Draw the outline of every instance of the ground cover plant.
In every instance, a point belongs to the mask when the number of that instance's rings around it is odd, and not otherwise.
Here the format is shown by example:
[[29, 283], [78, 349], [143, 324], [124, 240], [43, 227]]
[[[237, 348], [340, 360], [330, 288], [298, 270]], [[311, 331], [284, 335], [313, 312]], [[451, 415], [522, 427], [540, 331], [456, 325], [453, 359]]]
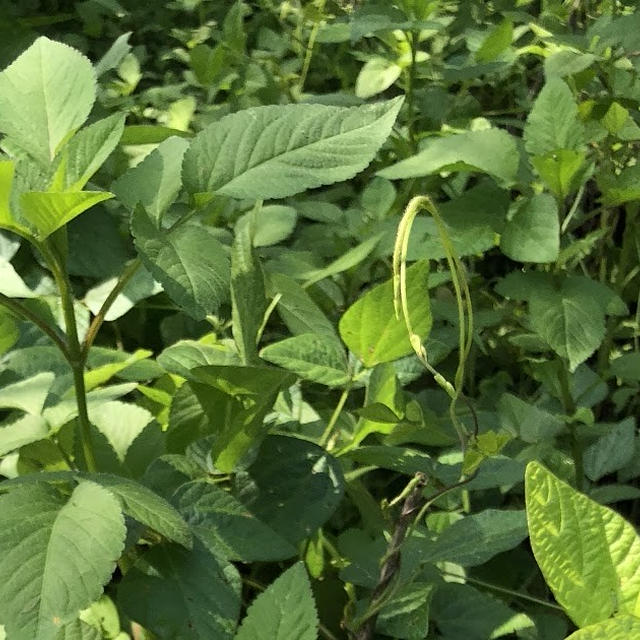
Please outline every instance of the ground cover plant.
[[0, 53], [0, 640], [424, 640], [583, 640], [640, 638], [640, 539], [635, 531], [640, 494], [640, 446], [635, 418], [640, 404], [640, 172], [636, 158], [640, 129], [640, 13], [630, 1], [295, 0], [132, 2], [2, 2]]

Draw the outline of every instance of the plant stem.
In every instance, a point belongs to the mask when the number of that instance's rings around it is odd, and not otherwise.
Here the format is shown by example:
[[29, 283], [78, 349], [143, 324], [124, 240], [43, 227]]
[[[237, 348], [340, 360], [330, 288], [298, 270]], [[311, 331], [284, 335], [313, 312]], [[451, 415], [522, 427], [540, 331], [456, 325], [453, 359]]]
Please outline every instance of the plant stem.
[[[301, 72], [298, 85], [298, 93], [302, 94], [312, 59], [315, 43], [320, 26], [320, 21], [316, 20], [311, 30], [308, 42], [307, 43], [305, 51], [305, 55]], [[317, 10], [321, 13], [324, 12], [325, 0], [323, 0]]]
[[480, 580], [466, 576], [461, 576], [444, 570], [440, 570], [440, 574], [464, 579], [465, 581], [475, 585], [489, 589], [524, 600], [525, 600], [550, 608], [561, 611], [564, 611], [560, 606], [546, 601], [536, 597], [503, 587]]
[[332, 438], [333, 431], [342, 410], [350, 392], [350, 385], [347, 385], [343, 390], [336, 406], [319, 441], [319, 445], [326, 448], [330, 448], [329, 444]]
[[[570, 431], [571, 447], [575, 468], [576, 482], [576, 486], [579, 491], [583, 491], [584, 485], [584, 470], [583, 449], [582, 444], [577, 435], [576, 425], [572, 422], [569, 426]], [[572, 416], [576, 411], [576, 406], [570, 390], [570, 385], [569, 378], [565, 362], [563, 361], [559, 363], [559, 372], [558, 376], [564, 409], [567, 415]]]
[[135, 258], [125, 269], [103, 303], [97, 314], [92, 321], [90, 325], [82, 345], [81, 354], [84, 366], [91, 347], [101, 327], [110, 308], [115, 300], [142, 264], [140, 258]]
[[415, 103], [416, 62], [417, 54], [418, 36], [418, 32], [412, 29], [409, 33], [411, 52], [411, 62], [407, 74], [407, 85], [406, 89], [408, 117], [407, 121], [408, 135], [409, 141], [413, 152], [417, 152], [417, 144], [414, 127], [416, 114]]
[[12, 298], [0, 293], [0, 305], [5, 307], [10, 311], [24, 319], [33, 323], [54, 342], [64, 355], [65, 359], [69, 360], [67, 345], [63, 337], [58, 334], [54, 328], [46, 323], [21, 302], [16, 299]]

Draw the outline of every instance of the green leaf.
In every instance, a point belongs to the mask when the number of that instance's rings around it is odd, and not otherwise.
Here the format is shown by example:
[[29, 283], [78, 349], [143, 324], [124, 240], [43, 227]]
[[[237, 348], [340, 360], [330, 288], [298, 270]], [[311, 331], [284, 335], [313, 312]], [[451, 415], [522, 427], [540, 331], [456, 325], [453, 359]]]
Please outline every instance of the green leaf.
[[537, 194], [526, 200], [520, 205], [512, 219], [508, 221], [501, 236], [500, 247], [503, 253], [515, 261], [526, 262], [543, 263], [555, 261], [558, 257], [560, 240], [560, 228], [556, 200], [548, 194]]
[[620, 615], [596, 624], [586, 627], [575, 632], [566, 638], [566, 640], [605, 640], [640, 640], [640, 619], [634, 616], [624, 615]]
[[96, 92], [96, 80], [93, 68], [89, 60], [76, 50], [66, 45], [40, 36], [31, 46], [0, 74], [0, 131], [4, 133], [15, 143], [45, 165], [52, 161], [60, 146], [70, 134], [84, 123], [94, 103]]
[[20, 334], [15, 322], [11, 315], [3, 310], [0, 310], [0, 356], [4, 354], [15, 345], [19, 338]]
[[402, 72], [402, 68], [397, 64], [382, 57], [376, 56], [367, 61], [361, 69], [356, 80], [355, 91], [356, 96], [363, 99], [367, 99], [384, 91], [394, 84]]
[[176, 509], [163, 498], [144, 486], [132, 480], [114, 475], [100, 473], [89, 476], [93, 481], [109, 490], [118, 499], [125, 514], [160, 534], [168, 540], [179, 543], [185, 547], [190, 548], [192, 544], [191, 532], [186, 522]]
[[386, 102], [352, 108], [347, 108], [305, 104], [256, 107], [227, 116], [212, 124], [195, 137], [184, 158], [183, 171], [185, 185], [191, 193], [213, 192], [237, 198], [262, 199], [284, 198], [311, 188], [346, 180], [354, 176], [368, 165], [389, 134], [402, 103], [402, 98]]
[[122, 34], [116, 39], [108, 50], [96, 64], [95, 67], [96, 76], [99, 77], [108, 71], [117, 67], [125, 56], [131, 51], [131, 46], [128, 41], [132, 32], [127, 32]]
[[633, 526], [612, 510], [591, 500], [557, 478], [536, 461], [527, 466], [525, 477], [525, 490], [528, 522], [532, 549], [547, 583], [571, 619], [580, 627], [603, 621], [616, 612], [638, 615], [640, 611], [640, 541]]
[[489, 62], [494, 60], [500, 56], [504, 51], [510, 47], [513, 37], [513, 23], [509, 20], [504, 20], [491, 30], [485, 38], [475, 55], [476, 59], [480, 62]]
[[559, 417], [548, 412], [513, 395], [506, 393], [500, 397], [497, 407], [501, 426], [517, 436], [524, 441], [530, 443], [549, 442], [565, 428], [564, 422]]
[[[310, 442], [293, 437], [271, 435], [265, 439], [255, 461], [248, 470], [248, 477], [238, 477], [239, 490], [237, 496], [255, 516], [267, 524], [289, 542], [295, 544], [312, 535], [314, 531], [325, 523], [341, 502], [344, 489], [344, 482], [339, 462], [320, 447]], [[286, 473], [283, 473], [282, 461], [286, 461]]]
[[584, 143], [584, 134], [583, 127], [578, 117], [578, 109], [571, 90], [563, 80], [554, 76], [548, 80], [538, 96], [529, 114], [524, 131], [525, 148], [530, 155], [541, 156], [563, 149], [577, 151], [581, 149]]
[[22, 410], [26, 413], [38, 416], [41, 414], [46, 400], [55, 378], [54, 374], [50, 372], [42, 372], [26, 379], [1, 388], [0, 391], [0, 408], [7, 409], [9, 408]]
[[610, 134], [616, 134], [625, 124], [629, 117], [629, 111], [619, 103], [615, 101], [612, 102], [607, 111], [601, 120], [602, 125], [605, 127]]
[[7, 160], [0, 160], [0, 228], [19, 233], [21, 235], [29, 235], [29, 231], [15, 218], [11, 210], [11, 200], [15, 169], [15, 162]]
[[34, 228], [39, 239], [44, 240], [54, 232], [65, 225], [71, 220], [94, 205], [113, 197], [113, 193], [96, 191], [52, 192], [41, 192], [29, 191], [21, 195], [20, 204], [22, 215]]
[[584, 164], [585, 152], [563, 149], [531, 157], [531, 162], [540, 176], [554, 194], [560, 198], [564, 198], [575, 190], [577, 178], [579, 178]]
[[187, 379], [193, 379], [190, 371], [197, 367], [210, 364], [217, 365], [239, 365], [240, 361], [236, 353], [225, 346], [216, 344], [213, 345], [192, 340], [181, 340], [165, 349], [158, 357], [158, 362], [166, 371], [183, 377]]
[[636, 427], [634, 417], [629, 417], [616, 424], [608, 424], [602, 425], [606, 431], [603, 435], [585, 449], [584, 454], [584, 467], [585, 475], [591, 480], [596, 482], [606, 475], [617, 471], [628, 464], [633, 457], [634, 449], [634, 442]]
[[[372, 367], [379, 363], [393, 361], [412, 352], [405, 323], [402, 317], [396, 319], [393, 301], [393, 290], [392, 281], [390, 280], [380, 285], [376, 286], [359, 299], [344, 313], [339, 323], [340, 335], [347, 346], [361, 359], [365, 366]], [[429, 262], [425, 260], [412, 265], [407, 271], [407, 293], [410, 316], [414, 332], [425, 340], [428, 335], [432, 324], [428, 291]]]
[[398, 640], [422, 640], [428, 635], [431, 600], [436, 587], [433, 583], [417, 582], [401, 586], [382, 607], [376, 625], [376, 630], [380, 633]]
[[626, 353], [612, 361], [610, 365], [610, 370], [612, 374], [626, 382], [640, 382], [640, 353], [636, 352], [631, 353]]
[[214, 403], [211, 418], [216, 426], [216, 437], [211, 454], [215, 467], [224, 472], [231, 472], [242, 457], [252, 447], [258, 444], [267, 433], [268, 425], [264, 425], [264, 419], [273, 406], [279, 391], [293, 383], [293, 377], [290, 373], [271, 367], [245, 366], [211, 366], [197, 367], [191, 371], [201, 385], [192, 385], [196, 393], [202, 401], [206, 403], [207, 385], [229, 396], [221, 402], [225, 412], [220, 412], [220, 407]]
[[230, 280], [230, 271], [228, 255], [218, 239], [213, 229], [194, 223], [186, 223], [169, 233], [156, 227], [150, 218], [141, 208], [137, 208], [133, 216], [132, 229], [136, 246], [144, 263], [154, 278], [162, 284], [167, 294], [191, 316], [196, 319], [202, 319], [208, 314], [217, 310], [221, 303], [227, 300]]
[[103, 636], [101, 632], [98, 628], [89, 625], [79, 619], [76, 619], [63, 626], [55, 637], [55, 640], [103, 640]]
[[529, 291], [530, 300], [529, 307], [531, 326], [549, 345], [559, 355], [567, 359], [572, 371], [595, 351], [601, 343], [605, 334], [605, 314], [601, 304], [594, 296], [594, 291], [587, 278], [572, 276], [537, 287]]
[[317, 640], [319, 623], [310, 582], [302, 563], [296, 563], [276, 579], [265, 591], [258, 595], [249, 607], [234, 640]]
[[240, 610], [241, 583], [237, 570], [230, 564], [207, 551], [201, 543], [196, 540], [191, 551], [174, 544], [156, 545], [143, 556], [140, 563], [129, 570], [118, 587], [118, 604], [121, 611], [160, 638], [178, 638], [204, 640], [232, 640]]
[[0, 456], [5, 455], [21, 447], [47, 438], [49, 434], [49, 426], [46, 420], [40, 416], [26, 415], [14, 421], [0, 426]]
[[492, 176], [503, 186], [507, 187], [515, 183], [517, 175], [520, 158], [515, 138], [503, 130], [492, 128], [483, 130], [471, 131], [449, 136], [429, 139], [422, 150], [416, 154], [378, 172], [379, 176], [390, 179], [402, 179], [425, 176], [452, 170], [463, 171], [474, 170], [486, 173]]
[[334, 337], [306, 333], [273, 343], [264, 348], [260, 353], [260, 357], [295, 373], [304, 379], [333, 387], [344, 386], [350, 378], [346, 354], [339, 340]]
[[63, 191], [75, 191], [83, 188], [105, 161], [118, 144], [124, 130], [125, 115], [117, 113], [100, 120], [82, 129], [73, 136], [60, 155], [60, 162], [57, 170], [62, 173], [62, 179]]
[[65, 497], [49, 486], [41, 483], [21, 486], [0, 497], [0, 571], [4, 577], [0, 587], [0, 620], [12, 640], [53, 640], [61, 627], [72, 620], [79, 611], [98, 598], [105, 583], [109, 580], [124, 546], [126, 529], [118, 501], [109, 491], [91, 482], [81, 482], [69, 497]]
[[446, 528], [433, 543], [425, 546], [423, 550], [423, 561], [428, 562], [450, 561], [463, 566], [477, 566], [485, 563], [494, 556], [517, 546], [527, 537], [527, 523], [524, 511], [488, 509], [477, 514], [467, 516], [455, 522]]
[[435, 472], [435, 462], [429, 455], [420, 451], [408, 448], [385, 445], [372, 446], [361, 446], [344, 454], [350, 459], [364, 466], [373, 466], [390, 470], [407, 475], [413, 475], [419, 472], [432, 476]]
[[172, 135], [160, 143], [156, 149], [143, 159], [141, 163], [129, 169], [113, 183], [111, 188], [121, 202], [133, 212], [140, 203], [156, 226], [160, 226], [163, 215], [176, 198], [182, 185], [181, 169], [183, 157], [189, 144], [185, 139]]
[[635, 165], [630, 167], [626, 167], [621, 170], [619, 174], [615, 174], [607, 172], [601, 172], [597, 179], [599, 188], [602, 192], [602, 201], [604, 206], [617, 206], [626, 202], [640, 200], [640, 165]]
[[[267, 306], [263, 271], [259, 261], [252, 248], [252, 231], [251, 218], [237, 226], [231, 257], [231, 290], [232, 312], [232, 332], [237, 349], [244, 364], [254, 364], [257, 360], [257, 345], [258, 335]], [[248, 215], [253, 216], [253, 212]]]
[[197, 481], [183, 484], [172, 498], [195, 534], [211, 552], [231, 560], [237, 560], [245, 563], [259, 561], [273, 561], [284, 560], [297, 554], [296, 548], [267, 525], [258, 519], [239, 501], [231, 494], [215, 485], [205, 481]]

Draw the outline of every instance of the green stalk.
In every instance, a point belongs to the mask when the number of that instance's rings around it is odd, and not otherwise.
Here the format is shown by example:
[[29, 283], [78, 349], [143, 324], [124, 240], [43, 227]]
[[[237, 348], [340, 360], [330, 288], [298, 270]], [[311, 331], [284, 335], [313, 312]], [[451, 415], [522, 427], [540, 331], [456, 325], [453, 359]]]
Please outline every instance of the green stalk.
[[[569, 424], [572, 455], [574, 461], [576, 478], [576, 486], [579, 491], [583, 491], [584, 487], [584, 455], [583, 446], [578, 437], [575, 423]], [[563, 360], [559, 365], [558, 379], [560, 384], [561, 395], [565, 413], [569, 416], [575, 415], [576, 406], [571, 394], [569, 378], [565, 362]]]

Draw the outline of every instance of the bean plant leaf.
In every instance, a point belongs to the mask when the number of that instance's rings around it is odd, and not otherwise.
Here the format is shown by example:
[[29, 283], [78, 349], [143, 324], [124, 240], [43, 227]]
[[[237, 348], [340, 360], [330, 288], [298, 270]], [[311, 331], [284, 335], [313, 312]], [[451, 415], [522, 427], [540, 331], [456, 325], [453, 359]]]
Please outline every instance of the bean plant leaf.
[[113, 193], [98, 191], [46, 192], [39, 192], [32, 191], [21, 194], [20, 205], [22, 216], [34, 227], [37, 237], [41, 240], [45, 239], [58, 229], [62, 227], [74, 218], [91, 207], [113, 197]]
[[104, 584], [109, 580], [123, 548], [126, 530], [118, 500], [107, 490], [91, 482], [82, 481], [68, 498], [44, 483], [19, 486], [0, 498], [0, 571], [4, 577], [0, 586], [0, 620], [12, 640], [53, 640], [60, 629], [100, 595]]
[[378, 172], [379, 176], [390, 179], [403, 179], [430, 175], [445, 170], [476, 170], [492, 175], [502, 186], [509, 186], [515, 182], [520, 159], [515, 137], [502, 130], [493, 128], [484, 130], [470, 131], [445, 137], [430, 139], [418, 153]]
[[347, 356], [339, 340], [335, 337], [306, 333], [273, 343], [264, 348], [260, 353], [260, 357], [295, 373], [304, 379], [332, 387], [345, 385], [349, 379]]
[[[402, 317], [396, 318], [393, 302], [393, 290], [392, 281], [390, 280], [375, 287], [366, 293], [351, 306], [342, 317], [339, 324], [340, 335], [345, 343], [362, 361], [368, 367], [372, 367], [379, 363], [395, 360], [412, 352], [405, 323]], [[428, 335], [432, 324], [428, 291], [429, 262], [425, 260], [412, 265], [407, 271], [407, 293], [410, 316], [414, 332], [425, 340]]]
[[634, 449], [634, 442], [636, 427], [634, 418], [630, 417], [618, 423], [603, 425], [606, 430], [604, 434], [584, 450], [584, 465], [585, 475], [591, 480], [596, 482], [606, 475], [614, 472], [627, 465], [633, 457]]
[[626, 615], [620, 615], [596, 624], [588, 626], [575, 632], [566, 638], [566, 640], [602, 640], [605, 638], [608, 640], [636, 640], [640, 639], [640, 619], [634, 616]]
[[547, 583], [558, 601], [578, 627], [582, 627], [604, 621], [616, 612], [640, 615], [640, 541], [633, 526], [612, 510], [596, 503], [557, 478], [536, 461], [526, 466], [525, 487], [528, 524], [533, 552]]
[[134, 213], [132, 228], [136, 246], [145, 265], [156, 280], [162, 284], [167, 294], [190, 315], [196, 319], [202, 319], [208, 314], [217, 310], [221, 303], [227, 299], [230, 280], [230, 271], [228, 255], [212, 229], [195, 223], [186, 223], [169, 233], [156, 227], [145, 211], [138, 207]]
[[503, 253], [514, 260], [525, 262], [543, 263], [555, 261], [558, 257], [560, 241], [560, 228], [556, 200], [548, 194], [537, 194], [526, 200], [519, 206], [514, 216], [506, 225], [501, 237], [500, 247]]
[[191, 193], [215, 193], [237, 198], [260, 199], [284, 198], [311, 188], [349, 179], [366, 167], [388, 136], [402, 104], [402, 98], [389, 101], [352, 108], [300, 104], [296, 105], [256, 107], [227, 116], [212, 124], [195, 137], [184, 158], [183, 169], [184, 184]]
[[15, 143], [44, 165], [52, 161], [60, 146], [68, 136], [83, 124], [92, 108], [96, 93], [96, 79], [94, 70], [89, 60], [78, 51], [66, 45], [40, 36], [31, 46], [0, 74], [0, 131], [4, 133]]
[[249, 607], [234, 640], [317, 640], [319, 622], [309, 579], [302, 563], [296, 563], [276, 579], [265, 591], [258, 595]]
[[160, 638], [190, 638], [194, 640], [232, 640], [240, 610], [240, 579], [237, 571], [232, 565], [210, 553], [197, 539], [191, 551], [173, 544], [157, 545], [144, 555], [143, 562], [129, 570], [118, 588], [118, 605], [131, 619], [140, 623]]
[[570, 150], [579, 150], [584, 143], [584, 133], [582, 124], [578, 117], [578, 109], [571, 90], [563, 80], [555, 76], [549, 79], [539, 94], [528, 117], [524, 132], [525, 148], [531, 155], [540, 156], [563, 149]]

